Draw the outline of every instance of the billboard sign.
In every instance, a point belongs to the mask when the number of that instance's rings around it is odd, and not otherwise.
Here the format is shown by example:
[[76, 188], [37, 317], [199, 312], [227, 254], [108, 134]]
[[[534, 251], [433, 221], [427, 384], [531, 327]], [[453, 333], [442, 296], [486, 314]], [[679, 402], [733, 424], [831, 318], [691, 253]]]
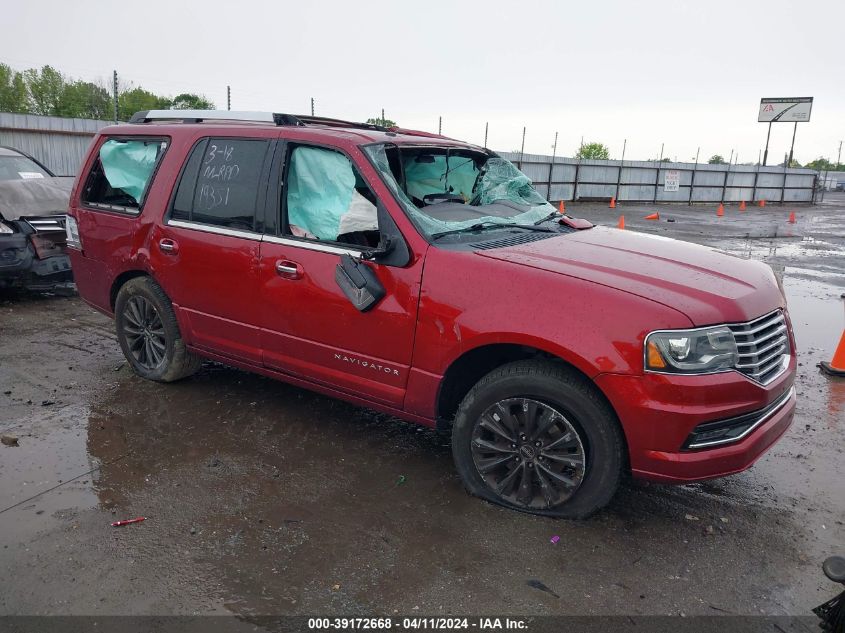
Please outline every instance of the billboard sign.
[[664, 178], [664, 192], [676, 192], [679, 190], [680, 180], [680, 170], [666, 170]]
[[758, 118], [758, 122], [809, 122], [813, 101], [813, 97], [797, 97], [795, 98], [765, 98], [761, 99]]

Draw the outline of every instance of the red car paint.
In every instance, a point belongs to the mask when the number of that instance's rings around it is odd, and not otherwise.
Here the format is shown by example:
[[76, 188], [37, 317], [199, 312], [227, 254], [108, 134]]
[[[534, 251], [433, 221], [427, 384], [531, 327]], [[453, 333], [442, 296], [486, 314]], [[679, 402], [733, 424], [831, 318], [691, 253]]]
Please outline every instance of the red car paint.
[[[429, 426], [437, 424], [448, 370], [467, 354], [490, 345], [510, 344], [536, 349], [565, 361], [593, 381], [615, 410], [626, 439], [633, 475], [662, 481], [681, 482], [722, 476], [748, 468], [790, 426], [795, 406], [795, 395], [754, 432], [734, 444], [693, 451], [682, 450], [682, 443], [696, 425], [762, 409], [792, 388], [797, 362], [792, 352], [787, 370], [765, 387], [735, 370], [700, 376], [644, 373], [643, 344], [650, 331], [749, 321], [786, 305], [771, 269], [762, 263], [737, 259], [685, 242], [598, 227], [517, 246], [475, 251], [455, 251], [431, 245], [415, 228], [360, 148], [372, 142], [470, 146], [437, 136], [319, 126], [293, 127], [205, 123], [160, 125], [128, 125], [103, 129], [95, 140], [72, 193], [69, 213], [78, 223], [83, 250], [70, 249], [79, 295], [93, 307], [112, 316], [116, 292], [125, 278], [140, 274], [151, 275], [171, 298], [185, 343], [195, 353]], [[265, 138], [321, 144], [347, 153], [394, 220], [408, 245], [411, 263], [401, 269], [369, 263], [386, 289], [386, 297], [370, 312], [358, 313], [333, 281], [339, 254], [305, 249], [291, 244], [202, 232], [168, 224], [164, 215], [187, 155], [198, 140], [208, 137]], [[133, 216], [90, 208], [80, 201], [80, 183], [90, 170], [102, 142], [111, 136], [168, 138], [169, 146], [156, 171], [141, 214]], [[280, 262], [293, 272], [276, 273]]]

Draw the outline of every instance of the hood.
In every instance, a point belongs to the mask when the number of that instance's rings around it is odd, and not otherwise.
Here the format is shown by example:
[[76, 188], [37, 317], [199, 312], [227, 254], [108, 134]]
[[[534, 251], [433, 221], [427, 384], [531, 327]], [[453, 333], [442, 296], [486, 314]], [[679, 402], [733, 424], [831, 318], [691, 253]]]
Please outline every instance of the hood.
[[70, 177], [44, 177], [46, 178], [23, 180], [0, 181], [0, 215], [3, 219], [11, 221], [27, 216], [38, 216], [60, 214], [66, 213], [68, 206], [70, 194], [74, 179]]
[[783, 297], [771, 268], [762, 262], [742, 259], [718, 252], [710, 248], [659, 236], [601, 227], [510, 247], [480, 251], [477, 255], [497, 259], [594, 282], [646, 298], [673, 308], [683, 313], [697, 326], [750, 320], [784, 305]]

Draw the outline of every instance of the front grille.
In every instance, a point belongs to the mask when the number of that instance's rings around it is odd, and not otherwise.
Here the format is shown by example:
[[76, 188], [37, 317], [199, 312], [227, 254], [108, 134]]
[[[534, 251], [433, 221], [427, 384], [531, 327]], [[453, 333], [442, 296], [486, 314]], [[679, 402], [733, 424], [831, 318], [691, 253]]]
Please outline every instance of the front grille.
[[768, 384], [783, 372], [788, 364], [789, 346], [786, 321], [782, 310], [767, 315], [746, 323], [729, 325], [735, 337], [739, 356], [736, 369], [759, 383]]
[[27, 223], [34, 229], [36, 233], [49, 232], [65, 232], [66, 215], [52, 215], [52, 216], [32, 217], [24, 218]]
[[485, 250], [517, 245], [537, 241], [553, 237], [559, 233], [545, 232], [536, 232], [526, 232], [502, 238], [479, 242], [477, 242], [469, 245], [479, 250]]

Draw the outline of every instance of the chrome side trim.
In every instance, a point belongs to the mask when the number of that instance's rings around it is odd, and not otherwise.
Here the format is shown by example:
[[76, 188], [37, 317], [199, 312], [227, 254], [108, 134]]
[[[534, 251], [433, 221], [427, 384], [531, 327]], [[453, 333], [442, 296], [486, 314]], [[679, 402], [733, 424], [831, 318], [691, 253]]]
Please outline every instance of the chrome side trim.
[[342, 247], [305, 239], [294, 239], [276, 236], [264, 235], [263, 241], [271, 243], [322, 252], [340, 255], [345, 254], [355, 257], [360, 257], [363, 251], [357, 249]]
[[719, 445], [739, 442], [750, 434], [761, 425], [782, 409], [795, 393], [795, 387], [793, 386], [775, 402], [771, 409], [740, 435], [732, 438], [694, 444], [690, 444], [687, 448], [694, 449], [709, 447]]
[[182, 228], [232, 237], [237, 237], [254, 241], [262, 241], [262, 235], [257, 233], [221, 227], [188, 221], [170, 219], [166, 223], [167, 225]]

